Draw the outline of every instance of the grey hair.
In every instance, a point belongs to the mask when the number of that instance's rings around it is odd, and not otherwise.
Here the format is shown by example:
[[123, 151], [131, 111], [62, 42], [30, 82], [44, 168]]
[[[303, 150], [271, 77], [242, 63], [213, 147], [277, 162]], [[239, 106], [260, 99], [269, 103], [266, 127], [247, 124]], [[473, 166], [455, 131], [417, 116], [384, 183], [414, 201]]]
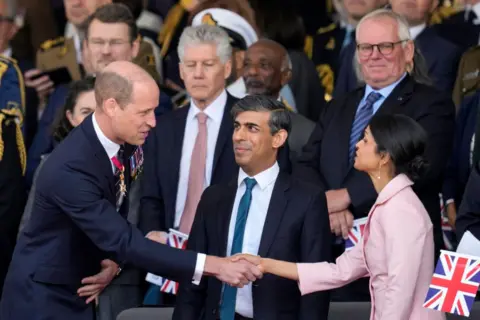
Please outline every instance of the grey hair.
[[291, 119], [290, 112], [282, 102], [268, 96], [262, 95], [249, 95], [238, 101], [232, 108], [231, 113], [234, 121], [239, 114], [247, 111], [262, 112], [269, 112], [270, 114], [269, 125], [271, 134], [274, 135], [282, 129], [290, 133], [291, 129]]
[[105, 100], [112, 98], [115, 99], [119, 106], [123, 108], [131, 102], [133, 90], [133, 83], [126, 78], [114, 72], [102, 72], [96, 77], [94, 90], [95, 92], [95, 98], [97, 106], [101, 108]]
[[[378, 9], [371, 12], [363, 17], [359, 22], [357, 26], [357, 30], [359, 30], [360, 26], [367, 20], [383, 18], [389, 18], [396, 21], [398, 29], [398, 38], [403, 41], [411, 40], [411, 37], [409, 29], [409, 24], [405, 18], [389, 9]], [[358, 43], [358, 31], [355, 36]], [[406, 43], [401, 44], [404, 46]]]
[[221, 62], [224, 64], [231, 59], [232, 53], [232, 48], [230, 43], [228, 34], [220, 27], [203, 24], [195, 27], [190, 26], [185, 28], [179, 40], [179, 44], [177, 50], [181, 63], [183, 60], [186, 46], [193, 45], [208, 44], [212, 44], [216, 45], [217, 55]]

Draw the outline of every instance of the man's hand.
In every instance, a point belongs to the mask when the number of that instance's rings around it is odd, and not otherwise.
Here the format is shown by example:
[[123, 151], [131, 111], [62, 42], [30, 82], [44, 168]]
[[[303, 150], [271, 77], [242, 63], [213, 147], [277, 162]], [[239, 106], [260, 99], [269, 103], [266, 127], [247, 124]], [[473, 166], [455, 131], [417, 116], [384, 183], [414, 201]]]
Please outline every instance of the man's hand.
[[327, 203], [328, 207], [328, 212], [330, 213], [337, 212], [348, 209], [349, 206], [351, 202], [347, 189], [340, 189], [336, 190], [330, 190], [326, 192]]
[[84, 297], [88, 297], [86, 301], [87, 305], [88, 304], [93, 301], [97, 301], [98, 296], [104, 289], [113, 279], [116, 275], [118, 271], [118, 265], [114, 262], [110, 260], [103, 260], [101, 263], [102, 270], [97, 274], [93, 276], [82, 279], [82, 283], [84, 286], [80, 288], [77, 292], [79, 296]]
[[168, 235], [166, 232], [160, 231], [150, 231], [145, 237], [153, 241], [163, 244], [167, 244], [168, 240]]
[[339, 236], [341, 235], [344, 239], [348, 239], [348, 234], [349, 230], [353, 227], [354, 218], [352, 214], [349, 210], [345, 210], [329, 214], [331, 231], [336, 235]]
[[222, 258], [211, 256], [207, 256], [205, 264], [204, 274], [214, 276], [221, 281], [235, 287], [241, 288], [245, 285], [258, 279], [262, 278], [263, 274], [260, 270], [259, 267], [249, 262], [244, 260], [233, 262], [231, 258]]
[[257, 256], [249, 254], [239, 253], [229, 258], [233, 262], [246, 261], [258, 267], [261, 272], [264, 273], [264, 268], [262, 265], [263, 259], [259, 256]]
[[456, 203], [452, 202], [447, 205], [446, 206], [446, 211], [449, 223], [452, 228], [455, 228], [456, 216], [457, 214], [455, 204]]
[[54, 84], [47, 75], [42, 76], [38, 78], [34, 79], [36, 76], [42, 73], [42, 71], [37, 69], [31, 69], [24, 74], [25, 82], [25, 86], [33, 88], [36, 90], [39, 100], [41, 103], [45, 102], [48, 95], [52, 93], [54, 89]]

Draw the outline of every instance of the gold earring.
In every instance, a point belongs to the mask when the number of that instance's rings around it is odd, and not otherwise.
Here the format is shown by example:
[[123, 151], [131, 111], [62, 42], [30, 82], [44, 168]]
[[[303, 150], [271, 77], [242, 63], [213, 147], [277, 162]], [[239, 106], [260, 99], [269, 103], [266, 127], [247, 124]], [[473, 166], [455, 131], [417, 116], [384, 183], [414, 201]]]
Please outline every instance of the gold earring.
[[381, 179], [381, 166], [380, 164], [378, 171], [377, 179]]

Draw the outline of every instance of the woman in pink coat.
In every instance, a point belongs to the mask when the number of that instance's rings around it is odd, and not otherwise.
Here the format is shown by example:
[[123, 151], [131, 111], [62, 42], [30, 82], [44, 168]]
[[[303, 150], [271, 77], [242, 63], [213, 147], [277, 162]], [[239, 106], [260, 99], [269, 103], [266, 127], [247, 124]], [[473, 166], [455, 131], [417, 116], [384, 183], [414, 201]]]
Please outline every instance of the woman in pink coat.
[[412, 189], [413, 180], [425, 171], [425, 163], [422, 158], [427, 138], [421, 126], [408, 117], [399, 115], [375, 116], [365, 131], [365, 136], [357, 145], [354, 167], [370, 176], [378, 194], [378, 198], [369, 213], [362, 241], [351, 250], [338, 257], [335, 264], [326, 262], [314, 263], [292, 263], [245, 255], [239, 255], [237, 259], [246, 259], [261, 266], [265, 273], [273, 274], [298, 281], [299, 289], [303, 295], [318, 291], [338, 288], [362, 277], [370, 277], [371, 320], [430, 320], [445, 319], [444, 313], [424, 308], [423, 304], [434, 269], [434, 245], [431, 221], [425, 208]]

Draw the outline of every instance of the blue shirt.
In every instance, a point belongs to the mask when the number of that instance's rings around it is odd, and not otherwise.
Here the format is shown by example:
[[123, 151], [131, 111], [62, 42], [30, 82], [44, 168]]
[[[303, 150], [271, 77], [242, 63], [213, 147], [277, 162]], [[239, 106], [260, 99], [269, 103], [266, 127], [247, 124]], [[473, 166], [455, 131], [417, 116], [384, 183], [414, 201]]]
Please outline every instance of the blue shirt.
[[375, 90], [370, 86], [367, 84], [365, 88], [365, 92], [363, 97], [357, 108], [357, 113], [360, 108], [360, 106], [364, 105], [369, 94], [374, 91], [380, 93], [382, 96], [379, 100], [374, 103], [373, 108], [373, 114], [375, 114], [381, 106], [386, 99], [400, 82], [405, 78], [406, 74], [405, 72], [402, 77], [400, 79], [386, 87], [379, 90]]

